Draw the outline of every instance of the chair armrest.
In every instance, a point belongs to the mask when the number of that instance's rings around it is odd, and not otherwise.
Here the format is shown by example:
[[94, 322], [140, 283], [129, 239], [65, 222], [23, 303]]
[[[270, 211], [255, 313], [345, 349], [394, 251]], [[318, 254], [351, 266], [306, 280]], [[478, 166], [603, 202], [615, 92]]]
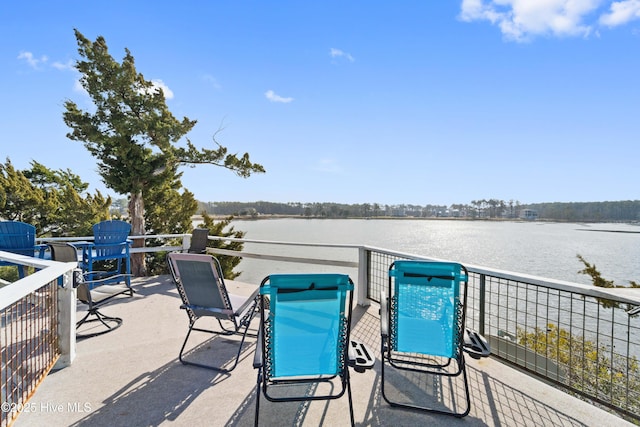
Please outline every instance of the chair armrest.
[[471, 329], [466, 328], [464, 332], [464, 337], [463, 350], [473, 358], [478, 359], [482, 357], [488, 357], [491, 353], [490, 347], [486, 339], [475, 331]]
[[381, 291], [380, 298], [380, 311], [381, 331], [381, 335], [386, 338], [388, 335], [388, 299], [385, 291]]
[[349, 366], [353, 367], [355, 371], [361, 373], [368, 369], [374, 368], [375, 360], [372, 351], [363, 343], [356, 340], [350, 340], [348, 350], [348, 362]]
[[234, 306], [234, 315], [238, 317], [239, 316], [245, 312], [249, 306], [250, 306], [256, 302], [256, 297], [257, 299], [260, 289], [261, 288], [256, 288], [251, 294], [250, 296], [246, 297], [247, 299], [243, 302], [241, 306], [236, 309]]
[[254, 353], [254, 357], [253, 364], [254, 369], [258, 369], [262, 367], [263, 365], [263, 349], [262, 332], [262, 328], [260, 327], [258, 334], [256, 345], [256, 349]]
[[35, 250], [38, 251], [38, 256], [40, 259], [44, 259], [45, 257], [45, 253], [48, 248], [48, 245], [46, 244], [36, 244], [35, 246]]

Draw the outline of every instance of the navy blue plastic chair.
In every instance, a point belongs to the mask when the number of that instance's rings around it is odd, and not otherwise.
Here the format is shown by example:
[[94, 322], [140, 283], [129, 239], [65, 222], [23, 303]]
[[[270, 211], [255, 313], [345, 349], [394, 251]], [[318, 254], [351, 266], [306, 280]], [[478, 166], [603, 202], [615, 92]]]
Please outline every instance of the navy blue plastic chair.
[[[355, 424], [354, 418], [348, 367], [353, 366], [359, 371], [373, 366], [373, 355], [361, 344], [350, 340], [351, 311], [354, 286], [350, 278], [341, 274], [291, 274], [287, 275], [272, 275], [265, 278], [261, 285], [261, 318], [258, 343], [254, 359], [254, 368], [258, 369], [255, 423], [258, 426], [261, 393], [269, 401], [278, 402], [340, 399], [346, 392], [348, 399], [351, 425]], [[315, 385], [318, 393], [311, 395], [307, 393], [292, 396], [295, 392], [278, 393], [277, 389], [288, 388], [301, 384]]]
[[[27, 256], [34, 257], [37, 249], [39, 258], [44, 258], [46, 245], [35, 245], [36, 230], [33, 225], [17, 221], [0, 221], [0, 251], [4, 251]], [[25, 270], [23, 265], [17, 264], [5, 261], [0, 261], [0, 266], [17, 266], [20, 279], [25, 276]]]
[[[131, 228], [129, 223], [119, 220], [107, 220], [93, 225], [94, 242], [77, 243], [77, 246], [81, 247], [82, 251], [81, 267], [85, 273], [89, 273], [88, 278], [89, 281], [106, 278], [106, 283], [110, 283], [119, 282], [123, 280], [130, 289], [130, 295], [133, 295], [130, 280], [131, 275], [130, 262], [130, 249], [132, 242], [128, 238]], [[114, 264], [111, 270], [103, 268], [97, 268], [94, 263], [108, 261]], [[95, 271], [101, 271], [102, 276], [97, 273], [91, 273]]]
[[[383, 397], [390, 405], [463, 417], [469, 413], [471, 403], [465, 361], [465, 352], [475, 358], [488, 356], [490, 351], [486, 340], [475, 332], [465, 328], [468, 273], [465, 267], [458, 263], [405, 260], [393, 262], [389, 270], [388, 290], [381, 292], [382, 374], [381, 388]], [[462, 374], [464, 391], [464, 405], [455, 403], [449, 406], [443, 402], [415, 402], [416, 398], [400, 400], [399, 396], [391, 397], [385, 388], [389, 368], [437, 376], [456, 377]]]

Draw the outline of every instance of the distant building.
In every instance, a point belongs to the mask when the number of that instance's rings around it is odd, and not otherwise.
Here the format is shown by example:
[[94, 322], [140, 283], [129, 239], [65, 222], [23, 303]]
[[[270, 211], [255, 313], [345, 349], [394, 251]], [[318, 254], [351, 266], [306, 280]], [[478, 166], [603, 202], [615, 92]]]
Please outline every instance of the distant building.
[[538, 212], [532, 209], [522, 209], [520, 212], [519, 218], [525, 220], [530, 220], [532, 221], [537, 219], [538, 217]]

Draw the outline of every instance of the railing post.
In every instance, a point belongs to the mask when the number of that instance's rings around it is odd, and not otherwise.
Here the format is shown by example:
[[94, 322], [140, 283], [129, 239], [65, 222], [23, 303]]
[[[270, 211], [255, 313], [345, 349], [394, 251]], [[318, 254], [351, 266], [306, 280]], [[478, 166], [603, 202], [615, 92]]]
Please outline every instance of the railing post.
[[74, 271], [71, 270], [63, 275], [63, 286], [57, 289], [58, 301], [58, 343], [60, 356], [52, 369], [60, 369], [69, 366], [75, 358], [76, 354], [76, 290], [73, 286], [73, 277]]
[[364, 247], [359, 247], [358, 275], [357, 292], [357, 304], [361, 306], [366, 307], [370, 305], [370, 301], [367, 297], [368, 293], [369, 275], [369, 251]]
[[478, 320], [479, 324], [478, 326], [480, 335], [484, 336], [485, 332], [485, 309], [486, 287], [486, 275], [481, 273], [480, 277], [479, 292], [479, 313]]
[[182, 244], [182, 249], [185, 253], [190, 247], [191, 243], [191, 235], [189, 234], [185, 235], [183, 235]]

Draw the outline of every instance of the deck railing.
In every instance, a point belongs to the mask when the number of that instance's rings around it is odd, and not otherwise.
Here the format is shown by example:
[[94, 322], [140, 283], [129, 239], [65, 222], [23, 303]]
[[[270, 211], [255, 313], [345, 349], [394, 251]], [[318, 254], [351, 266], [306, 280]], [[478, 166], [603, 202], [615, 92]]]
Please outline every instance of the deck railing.
[[[640, 317], [635, 315], [640, 303], [640, 296], [628, 290], [612, 290], [470, 265], [466, 265], [470, 273], [467, 315], [467, 326], [477, 330], [488, 338], [492, 347], [492, 356], [514, 365], [549, 382], [562, 386], [567, 390], [636, 420], [640, 420]], [[214, 240], [240, 241], [245, 243], [245, 249], [239, 252], [210, 248], [209, 252], [220, 255], [241, 256], [244, 262], [269, 260], [269, 274], [275, 269], [345, 269], [356, 279], [358, 304], [367, 305], [372, 301], [379, 302], [380, 292], [387, 284], [389, 266], [393, 261], [401, 259], [430, 259], [415, 254], [405, 253], [367, 246], [286, 242], [210, 237]], [[159, 246], [136, 248], [131, 252], [156, 252], [188, 248], [190, 235], [163, 235], [155, 236], [133, 237], [140, 239], [152, 239]]]
[[[7, 284], [0, 288], [0, 325], [1, 375], [0, 384], [2, 400], [0, 414], [0, 427], [8, 426], [20, 411], [28, 409], [28, 399], [49, 371], [61, 357], [68, 362], [72, 352], [69, 346], [68, 327], [60, 328], [59, 315], [61, 303], [64, 307], [65, 284], [64, 277], [73, 267], [60, 263], [54, 263], [4, 252], [0, 252], [0, 259], [36, 268], [40, 270], [12, 284]], [[64, 311], [71, 314], [68, 305]], [[75, 300], [73, 306], [75, 316]]]
[[[554, 384], [560, 385], [570, 392], [636, 420], [640, 420], [640, 315], [640, 290], [622, 289], [608, 289], [475, 266], [466, 265], [470, 273], [468, 293], [467, 325], [487, 337], [491, 345], [493, 356]], [[388, 269], [392, 262], [402, 259], [435, 259], [380, 248], [352, 245], [325, 245], [306, 243], [278, 242], [238, 239], [253, 246], [289, 246], [291, 254], [300, 253], [300, 248], [307, 247], [338, 250], [350, 250], [358, 254], [332, 259], [284, 255], [280, 249], [276, 256], [269, 251], [242, 252], [235, 254], [247, 258], [267, 259], [272, 261], [332, 266], [338, 268], [352, 268], [357, 279], [358, 304], [368, 305], [371, 300], [379, 303], [380, 292], [388, 283]], [[213, 249], [214, 254], [234, 255], [228, 251]]]

